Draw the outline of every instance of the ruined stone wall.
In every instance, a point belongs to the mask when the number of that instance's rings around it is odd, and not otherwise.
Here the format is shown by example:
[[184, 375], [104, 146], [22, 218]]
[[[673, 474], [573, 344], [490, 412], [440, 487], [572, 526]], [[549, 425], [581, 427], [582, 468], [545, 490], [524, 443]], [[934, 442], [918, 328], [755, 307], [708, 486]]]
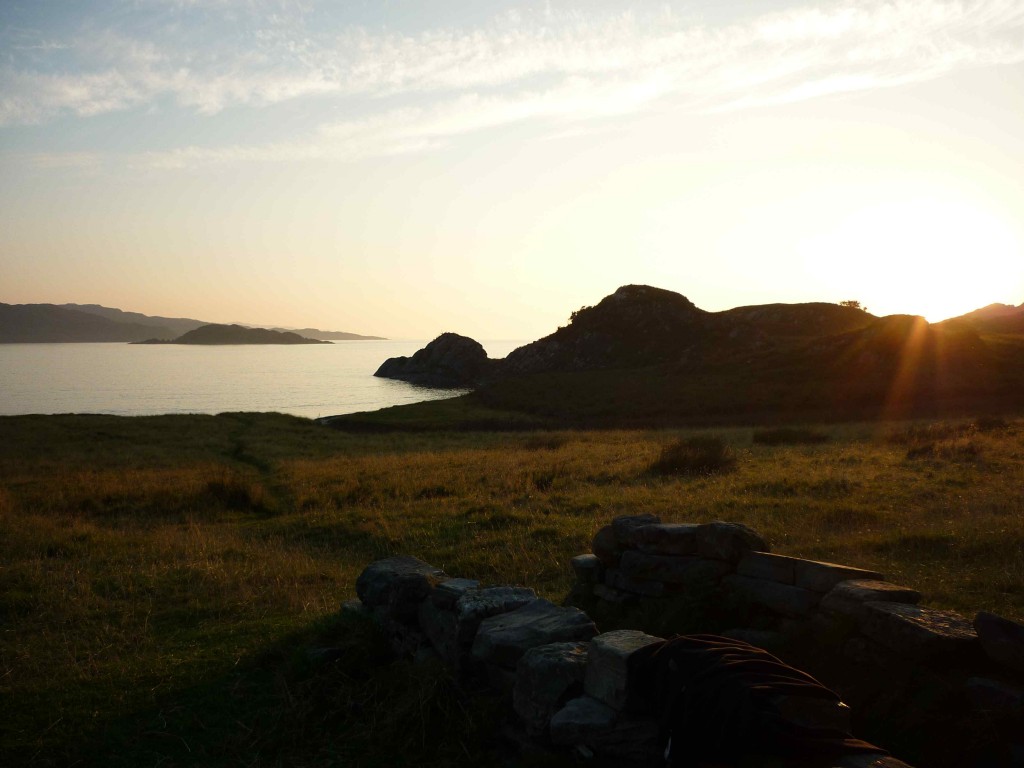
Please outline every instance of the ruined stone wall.
[[[948, 756], [924, 764], [1024, 765], [1024, 627], [984, 612], [972, 622], [954, 613], [920, 606], [918, 591], [886, 582], [880, 572], [771, 554], [756, 532], [734, 523], [665, 524], [648, 515], [617, 518], [596, 534], [591, 552], [572, 559], [576, 584], [562, 607], [542, 599], [526, 587], [490, 586], [450, 576], [414, 558], [391, 558], [371, 564], [356, 583], [360, 602], [349, 609], [369, 612], [400, 654], [439, 658], [457, 674], [471, 676], [507, 693], [523, 736], [536, 745], [565, 750], [613, 765], [663, 765], [664, 734], [659, 732], [660, 713], [634, 695], [630, 661], [640, 649], [677, 634], [714, 633], [772, 651], [791, 664], [808, 669], [854, 707], [852, 725], [847, 707], [797, 711], [781, 698], [770, 701], [780, 719], [811, 719], [810, 727], [840, 725], [887, 747], [893, 739], [922, 755]], [[859, 753], [836, 761], [836, 766], [905, 765], [881, 754]]]

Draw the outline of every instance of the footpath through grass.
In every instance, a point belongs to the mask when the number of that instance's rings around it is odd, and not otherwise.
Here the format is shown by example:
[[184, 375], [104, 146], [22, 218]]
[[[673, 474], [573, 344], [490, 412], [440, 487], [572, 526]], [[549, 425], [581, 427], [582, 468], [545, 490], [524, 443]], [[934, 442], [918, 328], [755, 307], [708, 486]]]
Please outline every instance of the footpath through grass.
[[[385, 666], [365, 628], [338, 620], [339, 603], [353, 595], [355, 578], [368, 561], [392, 554], [414, 554], [454, 575], [528, 585], [557, 602], [570, 588], [569, 557], [587, 550], [593, 533], [617, 514], [656, 513], [668, 522], [741, 521], [763, 533], [776, 552], [871, 567], [923, 592], [925, 603], [968, 613], [985, 609], [1024, 620], [1024, 424], [993, 419], [925, 425], [819, 427], [767, 435], [747, 428], [705, 431], [347, 434], [274, 413], [130, 418], [91, 416], [6, 417], [0, 423], [0, 763], [54, 765], [389, 765], [409, 758], [421, 765], [479, 765], [487, 746], [487, 700], [468, 707], [440, 671]], [[651, 471], [666, 447], [689, 437], [720, 437], [734, 460], [712, 475]]]

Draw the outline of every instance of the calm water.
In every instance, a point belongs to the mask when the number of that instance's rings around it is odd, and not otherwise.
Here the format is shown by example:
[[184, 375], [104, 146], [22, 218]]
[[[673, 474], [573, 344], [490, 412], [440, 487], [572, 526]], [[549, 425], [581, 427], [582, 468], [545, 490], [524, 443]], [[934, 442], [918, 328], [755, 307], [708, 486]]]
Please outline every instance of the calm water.
[[[276, 411], [310, 418], [377, 409], [400, 404], [450, 397], [462, 391], [426, 389], [399, 382], [374, 378], [372, 374], [386, 358], [413, 354], [425, 341], [338, 341], [330, 345], [200, 346], [101, 344], [0, 344], [0, 414], [97, 413], [127, 415], [182, 413], [217, 413], [227, 411]], [[524, 341], [482, 342], [492, 358], [503, 357]]]

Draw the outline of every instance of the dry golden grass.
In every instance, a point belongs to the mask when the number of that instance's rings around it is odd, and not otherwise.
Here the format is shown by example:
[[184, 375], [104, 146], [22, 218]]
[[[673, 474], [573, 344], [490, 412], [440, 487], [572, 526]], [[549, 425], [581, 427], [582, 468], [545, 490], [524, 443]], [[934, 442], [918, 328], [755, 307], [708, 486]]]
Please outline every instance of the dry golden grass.
[[[617, 514], [656, 513], [668, 522], [740, 521], [763, 533], [777, 552], [877, 568], [891, 579], [921, 589], [928, 604], [972, 613], [981, 608], [1024, 620], [1024, 431], [1019, 423], [916, 428], [829, 427], [827, 444], [756, 445], [748, 428], [697, 433], [620, 431], [505, 434], [347, 435], [283, 416], [236, 415], [138, 420], [94, 417], [0, 418], [0, 693], [9, 706], [0, 753], [12, 759], [59, 762], [75, 752], [76, 740], [142, 709], [165, 712], [171, 701], [335, 613], [340, 602], [353, 595], [355, 578], [368, 561], [394, 553], [413, 554], [458, 576], [529, 585], [558, 601], [570, 588], [569, 557], [587, 550], [594, 532]], [[659, 476], [648, 471], [665, 446], [690, 434], [714, 434], [729, 444], [737, 463], [729, 473], [693, 477]]]

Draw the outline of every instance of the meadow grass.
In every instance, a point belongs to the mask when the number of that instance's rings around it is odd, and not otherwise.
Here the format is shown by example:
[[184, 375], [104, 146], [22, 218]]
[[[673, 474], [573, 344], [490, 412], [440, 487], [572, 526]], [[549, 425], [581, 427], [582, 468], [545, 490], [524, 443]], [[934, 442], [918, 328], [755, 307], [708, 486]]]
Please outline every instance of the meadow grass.
[[[369, 629], [338, 618], [339, 603], [354, 595], [355, 578], [370, 560], [409, 553], [458, 576], [525, 585], [558, 602], [570, 588], [569, 558], [587, 550], [594, 532], [617, 514], [655, 513], [667, 522], [739, 521], [762, 533], [776, 552], [873, 568], [924, 592], [924, 603], [972, 615], [981, 608], [1024, 620], [1024, 424], [996, 419], [920, 424], [815, 427], [828, 441], [777, 445], [755, 442], [751, 428], [679, 431], [492, 432], [348, 434], [275, 413], [126, 418], [95, 416], [7, 417], [0, 420], [0, 685], [5, 711], [0, 728], [0, 763], [12, 764], [114, 764], [389, 765], [412, 749], [420, 765], [469, 765], [486, 749], [487, 700], [468, 708], [444, 673], [405, 666], [400, 673], [383, 663]], [[718, 438], [736, 461], [730, 472], [689, 476], [651, 473], [664, 448], [693, 437]], [[339, 649], [332, 664], [313, 663], [304, 651], [318, 646]]]

